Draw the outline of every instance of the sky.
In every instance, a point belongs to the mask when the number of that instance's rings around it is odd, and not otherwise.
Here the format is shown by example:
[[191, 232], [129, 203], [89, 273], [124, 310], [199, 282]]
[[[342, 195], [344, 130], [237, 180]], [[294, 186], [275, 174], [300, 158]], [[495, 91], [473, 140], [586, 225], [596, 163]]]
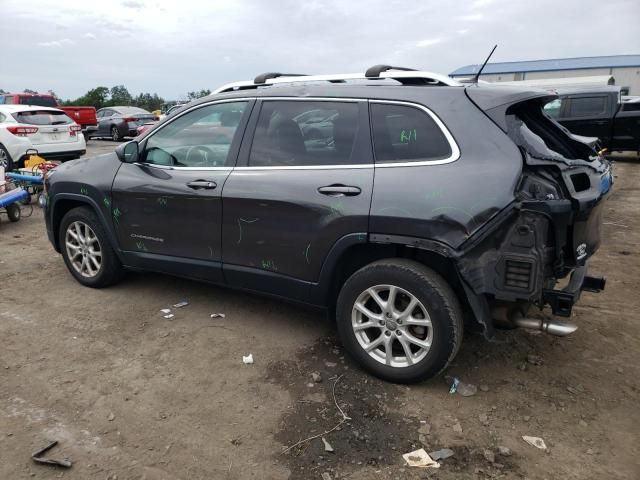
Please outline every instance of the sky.
[[499, 44], [492, 62], [587, 56], [640, 53], [640, 0], [460, 0], [452, 1], [418, 0], [246, 0], [0, 0], [0, 89], [19, 92], [27, 88], [43, 92], [51, 89], [64, 99], [75, 99], [96, 86], [126, 85], [130, 93], [155, 92], [166, 99], [183, 99], [188, 91], [214, 88], [233, 81], [253, 79], [259, 72], [274, 71], [315, 74], [361, 72], [371, 65], [382, 63], [447, 74], [460, 66], [482, 62], [494, 44]]

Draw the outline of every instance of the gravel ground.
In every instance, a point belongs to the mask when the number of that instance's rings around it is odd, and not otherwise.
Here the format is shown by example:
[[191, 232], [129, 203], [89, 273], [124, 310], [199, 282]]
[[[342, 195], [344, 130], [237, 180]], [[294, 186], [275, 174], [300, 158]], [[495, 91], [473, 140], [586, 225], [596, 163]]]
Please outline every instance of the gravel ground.
[[[574, 335], [563, 339], [521, 331], [501, 332], [492, 344], [469, 334], [448, 373], [479, 387], [474, 396], [450, 395], [442, 377], [411, 388], [387, 384], [361, 373], [336, 342], [334, 327], [318, 313], [260, 297], [154, 274], [132, 274], [120, 285], [104, 290], [85, 289], [75, 282], [47, 241], [40, 210], [12, 225], [2, 218], [0, 241], [0, 479], [42, 478], [95, 479], [320, 479], [324, 472], [332, 478], [369, 479], [640, 479], [640, 341], [640, 257], [636, 246], [640, 243], [640, 162], [626, 159], [616, 164], [616, 188], [607, 205], [603, 245], [591, 264], [592, 271], [608, 277], [607, 291], [597, 295], [585, 293], [572, 319], [581, 327]], [[451, 448], [455, 455], [443, 461], [440, 469], [409, 469], [400, 455], [422, 446], [428, 451]], [[52, 440], [60, 442], [49, 455], [72, 460], [72, 469], [33, 464], [29, 455]], [[168, 321], [159, 310], [184, 299], [190, 303]], [[324, 436], [335, 452], [327, 452], [320, 437], [281, 453], [285, 448], [332, 429]], [[89, 154], [112, 150], [113, 142], [89, 141]], [[549, 449], [539, 450], [521, 440], [523, 435], [542, 437]], [[255, 364], [243, 365], [242, 355], [253, 353]], [[220, 311], [226, 318], [209, 318]]]

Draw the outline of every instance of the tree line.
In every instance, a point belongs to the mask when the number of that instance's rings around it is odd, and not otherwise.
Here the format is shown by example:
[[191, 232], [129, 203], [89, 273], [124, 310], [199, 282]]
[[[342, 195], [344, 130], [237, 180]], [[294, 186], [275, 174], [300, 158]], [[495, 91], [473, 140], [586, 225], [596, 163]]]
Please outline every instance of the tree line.
[[[78, 98], [73, 100], [62, 100], [50, 89], [47, 93], [55, 97], [62, 106], [92, 106], [98, 109], [110, 106], [135, 106], [149, 111], [160, 110], [167, 101], [156, 93], [141, 93], [136, 96], [132, 95], [124, 85], [118, 85], [111, 88], [99, 86], [90, 90]], [[211, 94], [211, 91], [207, 89], [196, 91], [188, 92], [186, 96], [189, 101]], [[24, 89], [24, 93], [39, 93], [30, 89]], [[0, 94], [9, 93], [0, 88]]]

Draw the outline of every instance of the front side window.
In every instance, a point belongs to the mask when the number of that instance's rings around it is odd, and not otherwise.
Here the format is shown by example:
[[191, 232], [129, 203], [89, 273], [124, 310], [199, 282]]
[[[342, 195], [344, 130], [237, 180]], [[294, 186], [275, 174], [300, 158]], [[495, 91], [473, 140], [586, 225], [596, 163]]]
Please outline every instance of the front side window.
[[249, 166], [320, 166], [343, 165], [361, 163], [353, 153], [359, 127], [358, 112], [358, 104], [350, 102], [310, 101], [265, 101], [261, 109], [251, 149], [249, 160]]
[[246, 101], [240, 102], [221, 103], [202, 107], [181, 116], [165, 126], [148, 138], [143, 154], [143, 161], [150, 164], [158, 165], [184, 167], [221, 167], [228, 166], [235, 162], [235, 158], [229, 158], [230, 148], [247, 105]]
[[377, 163], [388, 162], [422, 161], [444, 159], [450, 157], [452, 153], [452, 149], [443, 132], [433, 119], [425, 112], [417, 108], [403, 105], [372, 103], [371, 108], [371, 120], [373, 129], [374, 149]]
[[593, 97], [571, 98], [569, 107], [569, 117], [581, 117], [596, 116], [604, 114], [606, 111], [606, 96], [600, 96], [598, 97]]

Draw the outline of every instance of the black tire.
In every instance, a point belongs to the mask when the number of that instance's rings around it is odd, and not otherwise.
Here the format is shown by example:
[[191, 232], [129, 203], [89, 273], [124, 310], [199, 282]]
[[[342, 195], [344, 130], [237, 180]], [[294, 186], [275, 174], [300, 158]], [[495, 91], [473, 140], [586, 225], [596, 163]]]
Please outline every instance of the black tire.
[[111, 128], [110, 133], [111, 131], [111, 139], [115, 142], [117, 142], [122, 141], [122, 137], [117, 126], [113, 125]]
[[7, 206], [6, 208], [6, 212], [8, 217], [11, 222], [16, 222], [20, 220], [21, 216], [21, 211], [20, 207], [17, 203], [13, 203], [13, 204]]
[[[370, 264], [357, 271], [346, 281], [341, 290], [337, 302], [337, 327], [340, 338], [347, 351], [365, 370], [382, 379], [396, 383], [413, 383], [433, 377], [444, 370], [457, 353], [461, 345], [463, 334], [463, 316], [459, 300], [447, 282], [436, 272], [417, 262], [405, 259], [385, 259]], [[413, 295], [425, 308], [431, 321], [431, 346], [427, 349], [424, 357], [412, 365], [400, 366], [387, 365], [373, 358], [360, 344], [352, 326], [352, 310], [357, 299], [368, 289], [380, 285], [393, 285]], [[390, 334], [401, 336], [393, 330]], [[406, 325], [402, 328], [413, 328]], [[397, 330], [402, 330], [398, 325]]]
[[[88, 207], [77, 207], [66, 213], [61, 222], [58, 233], [59, 244], [65, 264], [70, 272], [76, 279], [80, 283], [88, 287], [97, 288], [103, 288], [114, 284], [120, 281], [124, 275], [124, 270], [110, 242], [108, 235], [92, 209]], [[66, 232], [70, 225], [77, 221], [82, 222], [90, 227], [97, 238], [102, 255], [102, 260], [96, 276], [88, 277], [84, 276], [74, 268], [71, 262], [65, 240]]]
[[9, 153], [4, 146], [0, 143], [0, 166], [5, 166], [5, 172], [9, 172], [13, 170], [15, 166], [12, 158]]

